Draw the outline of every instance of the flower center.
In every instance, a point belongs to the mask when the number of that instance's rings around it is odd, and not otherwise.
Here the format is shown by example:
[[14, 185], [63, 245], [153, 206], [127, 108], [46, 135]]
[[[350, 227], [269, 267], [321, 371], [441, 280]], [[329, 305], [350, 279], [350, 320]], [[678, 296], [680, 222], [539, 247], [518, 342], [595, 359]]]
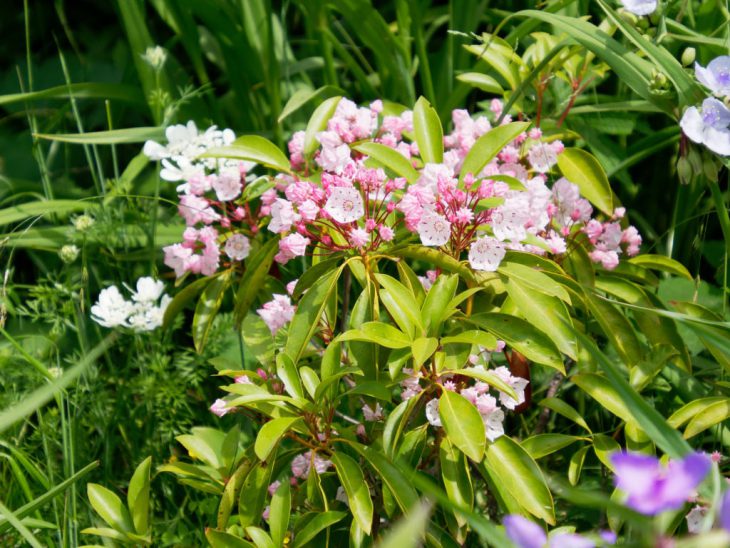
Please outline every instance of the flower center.
[[354, 202], [351, 200], [345, 200], [343, 203], [343, 209], [348, 212], [352, 211], [354, 208]]

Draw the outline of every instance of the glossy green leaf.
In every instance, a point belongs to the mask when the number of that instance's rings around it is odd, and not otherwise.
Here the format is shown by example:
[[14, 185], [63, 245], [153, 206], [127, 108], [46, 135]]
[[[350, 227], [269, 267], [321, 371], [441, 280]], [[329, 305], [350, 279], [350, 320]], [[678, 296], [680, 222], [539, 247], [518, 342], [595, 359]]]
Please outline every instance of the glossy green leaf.
[[683, 437], [686, 439], [693, 437], [714, 425], [721, 423], [730, 419], [730, 399], [726, 398], [722, 401], [716, 402], [699, 411], [690, 421], [685, 429]]
[[369, 535], [371, 531], [373, 515], [373, 504], [371, 499], [368, 485], [357, 462], [350, 457], [340, 452], [333, 452], [330, 458], [334, 465], [338, 476], [347, 496], [351, 512], [359, 527]]
[[564, 374], [565, 370], [561, 355], [556, 346], [548, 336], [520, 318], [505, 314], [486, 313], [469, 316], [468, 321], [492, 333], [498, 338], [504, 340], [508, 345], [522, 354], [528, 359], [556, 369]]
[[477, 88], [490, 94], [499, 96], [503, 95], [504, 91], [502, 87], [497, 80], [487, 74], [475, 72], [467, 72], [456, 75], [456, 79]]
[[509, 278], [505, 284], [510, 297], [519, 310], [522, 316], [529, 319], [531, 324], [550, 337], [557, 348], [563, 353], [574, 359], [577, 359], [577, 344], [571, 329], [565, 325], [571, 323], [570, 315], [564, 302], [557, 298], [533, 290], [515, 278]]
[[307, 157], [311, 156], [319, 146], [319, 141], [315, 138], [318, 133], [325, 130], [329, 120], [333, 115], [342, 97], [336, 96], [327, 99], [320, 104], [315, 110], [307, 124], [303, 147], [303, 154]]
[[206, 537], [212, 548], [254, 548], [255, 545], [239, 537], [222, 531], [218, 531], [214, 529], [208, 528], [205, 532]]
[[719, 395], [714, 397], [710, 397], [700, 398], [689, 402], [676, 411], [667, 419], [667, 423], [674, 428], [678, 428], [691, 420], [694, 416], [703, 411], [712, 405], [719, 402], [725, 401], [728, 399]]
[[35, 137], [48, 140], [78, 144], [116, 144], [139, 143], [149, 140], [154, 140], [159, 141], [165, 138], [164, 128], [158, 127], [138, 127], [104, 131], [90, 132], [75, 134], [35, 134]]
[[347, 515], [345, 512], [331, 511], [327, 511], [318, 514], [311, 519], [296, 535], [294, 539], [293, 548], [305, 548], [321, 532], [342, 520]]
[[22, 103], [40, 100], [55, 99], [67, 100], [72, 97], [76, 99], [85, 99], [90, 98], [115, 100], [144, 105], [146, 100], [137, 86], [115, 83], [87, 82], [85, 83], [71, 83], [31, 92], [0, 95], [0, 106], [22, 102]]
[[280, 417], [272, 420], [264, 424], [257, 435], [254, 448], [257, 457], [262, 461], [266, 461], [281, 439], [297, 422], [302, 420], [298, 417]]
[[357, 151], [362, 153], [392, 172], [397, 176], [405, 178], [411, 184], [415, 183], [419, 177], [419, 173], [412, 165], [410, 160], [404, 157], [401, 153], [394, 149], [385, 145], [374, 142], [365, 142], [352, 147]]
[[409, 419], [414, 408], [420, 399], [422, 391], [413, 397], [400, 403], [387, 415], [382, 436], [385, 455], [390, 458], [394, 457], [403, 431]]
[[462, 182], [466, 174], [472, 174], [476, 179], [484, 167], [508, 144], [523, 132], [530, 126], [530, 122], [514, 122], [507, 124], [498, 126], [492, 129], [478, 139], [470, 149], [467, 155], [464, 159], [460, 172], [459, 181]]
[[429, 523], [429, 517], [431, 513], [431, 506], [426, 503], [421, 503], [408, 513], [393, 525], [386, 533], [378, 544], [378, 548], [418, 548], [423, 545], [422, 540]]
[[379, 293], [381, 300], [396, 323], [404, 333], [411, 335], [422, 333], [424, 329], [419, 310], [415, 297], [406, 287], [393, 277], [382, 274], [376, 274], [375, 277], [382, 288]]
[[428, 101], [424, 97], [420, 97], [416, 103], [413, 110], [413, 122], [415, 138], [423, 161], [427, 163], [441, 163], [443, 160], [443, 130], [440, 121], [436, 112]]
[[325, 85], [316, 89], [301, 89], [293, 93], [282, 109], [281, 113], [278, 118], [279, 125], [287, 118], [301, 109], [304, 105], [317, 100], [334, 96], [341, 95], [344, 91], [336, 86]]
[[553, 397], [547, 398], [540, 401], [539, 405], [547, 408], [567, 418], [580, 426], [590, 433], [592, 433], [590, 428], [580, 413], [567, 403], [560, 399]]
[[486, 433], [484, 423], [476, 407], [462, 396], [454, 392], [444, 390], [439, 399], [438, 411], [447, 436], [456, 447], [475, 462], [480, 462], [483, 458], [486, 445]]
[[420, 245], [408, 245], [390, 250], [388, 254], [398, 257], [423, 261], [431, 264], [445, 271], [456, 273], [464, 280], [470, 282], [477, 282], [473, 271], [466, 265], [458, 261], [449, 255], [437, 249], [430, 248]]
[[584, 150], [573, 148], [566, 148], [558, 157], [558, 166], [563, 175], [571, 182], [579, 187], [581, 195], [587, 199], [605, 214], [611, 216], [614, 208], [613, 196], [609, 181], [602, 167], [596, 158]]
[[[441, 441], [439, 452], [439, 461], [441, 469], [441, 476], [447, 495], [452, 502], [458, 506], [473, 509], [474, 497], [473, 487], [469, 471], [469, 466], [464, 454], [460, 451], [450, 442], [448, 436]], [[463, 527], [466, 523], [466, 519], [458, 511], [454, 516], [459, 527]]]
[[288, 394], [295, 398], [305, 398], [298, 370], [291, 358], [286, 353], [279, 353], [276, 357], [276, 368], [277, 376], [281, 379]]
[[246, 477], [240, 492], [239, 503], [239, 520], [241, 527], [246, 527], [260, 523], [268, 494], [267, 489], [271, 482], [272, 465], [265, 463], [258, 463]]
[[591, 448], [590, 444], [582, 447], [571, 456], [568, 471], [568, 479], [571, 485], [576, 485], [580, 479], [586, 455]]
[[288, 526], [291, 512], [291, 495], [289, 482], [284, 481], [275, 492], [271, 499], [269, 525], [271, 533], [271, 537], [275, 546], [282, 546], [288, 530]]
[[71, 200], [61, 200], [45, 200], [22, 203], [17, 205], [0, 210], [0, 225], [5, 225], [33, 217], [40, 217], [51, 214], [60, 215], [65, 215], [72, 212], [83, 211], [98, 205], [94, 201]]
[[500, 437], [487, 448], [486, 455], [487, 460], [508, 491], [526, 511], [552, 525], [555, 524], [555, 512], [551, 494], [541, 470], [527, 452], [517, 443], [506, 435]]
[[444, 319], [449, 311], [449, 305], [455, 296], [459, 280], [458, 276], [452, 274], [439, 276], [428, 292], [421, 307], [421, 313], [422, 321], [429, 335], [433, 336], [438, 334]]
[[205, 277], [196, 280], [182, 288], [172, 299], [165, 310], [163, 321], [163, 328], [168, 330], [174, 319], [185, 307], [189, 303], [199, 295], [208, 285], [215, 278], [209, 277]]
[[690, 280], [693, 279], [687, 268], [678, 261], [664, 255], [646, 254], [641, 254], [628, 260], [630, 263], [652, 269], [666, 272], [677, 275]]
[[262, 529], [258, 527], [253, 526], [249, 526], [245, 529], [247, 535], [251, 537], [255, 544], [256, 548], [277, 548], [277, 546], [267, 532]]
[[139, 534], [144, 536], [148, 534], [149, 524], [149, 511], [150, 473], [152, 458], [147, 456], [137, 467], [130, 481], [127, 496], [127, 504], [131, 514], [135, 530]]
[[[510, 280], [517, 280], [520, 284], [529, 289], [549, 296], [556, 297], [569, 305], [571, 304], [570, 296], [565, 287], [543, 272], [518, 261], [528, 261], [520, 255], [512, 253], [503, 260], [498, 269], [498, 272]], [[539, 265], [551, 267], [552, 265], [548, 261], [544, 261]], [[558, 268], [556, 273], [563, 274], [562, 269]]]
[[643, 355], [642, 349], [633, 327], [622, 313], [613, 305], [597, 297], [587, 290], [585, 294], [585, 301], [593, 317], [599, 324], [603, 332], [627, 365], [635, 365], [641, 362]]
[[223, 530], [227, 528], [232, 511], [238, 500], [242, 486], [246, 477], [253, 467], [252, 459], [246, 458], [231, 476], [226, 483], [223, 494], [220, 500], [217, 517], [217, 524], [218, 528]]
[[267, 242], [247, 259], [246, 264], [246, 270], [240, 282], [236, 293], [234, 311], [234, 317], [239, 326], [255, 301], [260, 295], [260, 291], [263, 286], [269, 271], [273, 263], [273, 259], [278, 251], [278, 239], [272, 239]]
[[426, 338], [422, 337], [414, 340], [412, 344], [412, 350], [415, 368], [418, 369], [431, 357], [438, 347], [439, 343], [438, 339], [431, 337]]
[[610, 458], [613, 453], [621, 450], [621, 446], [617, 441], [610, 437], [602, 434], [595, 434], [593, 437], [593, 448], [596, 455], [606, 467], [613, 471], [613, 465]]
[[529, 453], [532, 458], [536, 460], [560, 450], [583, 438], [562, 434], [549, 433], [547, 434], [540, 434], [532, 436], [521, 442], [521, 446]]
[[295, 364], [297, 364], [310, 340], [319, 327], [319, 322], [331, 293], [336, 289], [337, 282], [343, 267], [340, 268], [325, 275], [308, 290], [301, 300], [289, 326], [289, 333], [285, 347], [285, 351]]
[[395, 349], [408, 347], [412, 345], [410, 338], [401, 331], [391, 325], [380, 322], [366, 322], [360, 326], [360, 329], [350, 330], [339, 336], [337, 340], [342, 341], [363, 341], [376, 343], [384, 347]]
[[626, 422], [634, 422], [635, 418], [628, 407], [617, 392], [604, 376], [591, 373], [583, 373], [571, 376], [571, 380], [584, 391], [601, 404], [602, 407]]
[[516, 400], [518, 399], [516, 393], [512, 387], [494, 373], [488, 370], [473, 368], [468, 368], [448, 370], [449, 372], [458, 375], [462, 375], [477, 379], [488, 384], [494, 388], [506, 394]]
[[478, 330], [468, 330], [464, 331], [458, 331], [454, 334], [440, 339], [441, 344], [444, 345], [454, 343], [460, 343], [478, 345], [490, 350], [495, 350], [497, 347], [497, 338], [493, 335], [484, 331]]
[[226, 291], [230, 285], [231, 279], [231, 272], [227, 271], [222, 274], [211, 281], [202, 292], [195, 309], [195, 313], [193, 318], [192, 335], [195, 348], [198, 353], [202, 353], [207, 341], [213, 325], [214, 320], [222, 303]]
[[286, 156], [277, 146], [267, 139], [256, 135], [246, 135], [238, 138], [229, 145], [220, 147], [214, 147], [207, 150], [202, 156], [205, 158], [221, 158], [242, 160], [254, 162], [278, 171], [287, 173], [291, 172], [289, 160]]
[[90, 503], [99, 516], [110, 526], [118, 531], [126, 533], [134, 533], [134, 525], [130, 514], [127, 508], [118, 496], [108, 489], [98, 484], [92, 483], [87, 484], [87, 495]]

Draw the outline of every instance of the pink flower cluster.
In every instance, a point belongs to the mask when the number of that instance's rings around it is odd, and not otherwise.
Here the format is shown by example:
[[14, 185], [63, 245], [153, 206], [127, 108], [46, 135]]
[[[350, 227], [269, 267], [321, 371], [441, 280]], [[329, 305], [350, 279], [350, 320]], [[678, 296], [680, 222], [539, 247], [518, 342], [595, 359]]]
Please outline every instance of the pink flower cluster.
[[590, 253], [591, 260], [597, 263], [601, 263], [605, 269], [614, 269], [619, 263], [619, 255], [624, 252], [631, 257], [638, 254], [642, 239], [636, 228], [632, 226], [622, 229], [619, 221], [625, 214], [625, 208], [616, 208], [612, 220], [602, 223], [594, 219], [590, 220], [583, 229], [594, 248]]

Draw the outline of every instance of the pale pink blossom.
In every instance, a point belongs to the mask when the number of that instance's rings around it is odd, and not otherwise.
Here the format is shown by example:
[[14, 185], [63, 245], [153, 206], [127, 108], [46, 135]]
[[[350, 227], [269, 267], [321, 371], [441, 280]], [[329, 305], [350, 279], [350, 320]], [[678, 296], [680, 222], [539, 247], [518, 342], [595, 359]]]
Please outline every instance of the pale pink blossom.
[[264, 322], [269, 328], [272, 334], [275, 335], [277, 331], [290, 322], [296, 311], [296, 307], [291, 302], [289, 296], [280, 294], [274, 294], [272, 300], [264, 304], [257, 312]]
[[451, 236], [451, 224], [444, 216], [432, 211], [425, 211], [422, 216], [416, 228], [420, 237], [422, 244], [428, 246], [441, 246], [446, 244], [449, 240]]
[[350, 243], [353, 247], [363, 247], [367, 245], [370, 240], [370, 236], [366, 230], [362, 228], [357, 228], [350, 231], [349, 235], [349, 239]]
[[363, 414], [366, 421], [371, 422], [380, 421], [384, 419], [383, 409], [380, 403], [376, 403], [374, 408], [373, 408], [366, 404], [362, 407]]
[[274, 258], [278, 263], [283, 264], [298, 256], [303, 256], [305, 253], [307, 245], [309, 245], [310, 240], [298, 233], [294, 233], [287, 236], [279, 242], [279, 251]]
[[336, 221], [342, 223], [347, 223], [355, 221], [364, 215], [364, 205], [362, 197], [359, 191], [353, 187], [334, 187], [324, 207], [325, 211]]
[[469, 262], [472, 268], [476, 270], [491, 271], [496, 271], [500, 264], [506, 253], [505, 246], [497, 240], [487, 236], [483, 236], [471, 244], [468, 255]]
[[287, 200], [278, 197], [275, 202], [272, 203], [270, 212], [271, 216], [271, 221], [269, 222], [268, 229], [272, 232], [277, 233], [281, 233], [289, 231], [293, 223], [299, 220], [299, 216], [294, 210], [292, 203]]
[[227, 402], [222, 399], [216, 399], [214, 403], [209, 407], [210, 411], [219, 417], [222, 417], [231, 411], [231, 409], [227, 407]]
[[232, 234], [226, 241], [224, 248], [226, 255], [233, 260], [240, 261], [246, 258], [250, 252], [250, 243], [248, 238], [242, 234]]
[[234, 200], [236, 198], [241, 194], [242, 186], [240, 176], [229, 173], [222, 173], [220, 176], [213, 176], [212, 187], [215, 192], [218, 199], [223, 202]]

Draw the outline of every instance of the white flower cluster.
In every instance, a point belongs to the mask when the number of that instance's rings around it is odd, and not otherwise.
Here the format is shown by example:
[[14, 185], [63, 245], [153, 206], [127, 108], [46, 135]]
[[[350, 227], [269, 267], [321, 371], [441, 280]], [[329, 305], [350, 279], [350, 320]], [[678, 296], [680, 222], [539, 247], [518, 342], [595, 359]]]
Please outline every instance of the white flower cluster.
[[125, 327], [140, 331], [151, 331], [162, 325], [165, 311], [171, 300], [169, 296], [163, 293], [165, 287], [163, 282], [154, 279], [150, 277], [142, 277], [137, 280], [135, 291], [127, 287], [132, 295], [131, 301], [126, 300], [116, 286], [111, 286], [101, 291], [97, 302], [91, 309], [92, 319], [104, 327]]
[[176, 190], [188, 193], [189, 180], [206, 176], [208, 171], [217, 171], [222, 175], [226, 174], [238, 178], [242, 166], [246, 172], [256, 164], [232, 159], [198, 158], [202, 154], [212, 148], [230, 145], [236, 137], [233, 131], [229, 129], [218, 130], [217, 126], [212, 126], [204, 131], [199, 131], [194, 121], [190, 121], [185, 125], [175, 125], [167, 127], [165, 133], [168, 143], [164, 145], [151, 140], [146, 141], [142, 152], [153, 161], [162, 161], [161, 178], [170, 182], [184, 181]]

